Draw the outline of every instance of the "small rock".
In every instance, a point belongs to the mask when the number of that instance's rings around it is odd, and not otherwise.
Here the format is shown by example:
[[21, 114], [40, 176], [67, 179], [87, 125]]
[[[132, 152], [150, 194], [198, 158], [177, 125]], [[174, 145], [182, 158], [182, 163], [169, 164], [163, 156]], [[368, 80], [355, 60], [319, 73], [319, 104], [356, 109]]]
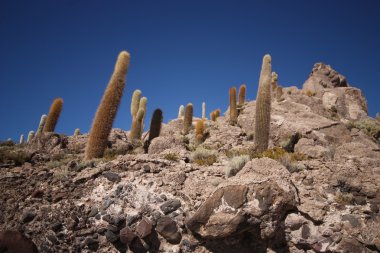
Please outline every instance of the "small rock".
[[93, 206], [94, 207], [91, 207], [90, 213], [88, 215], [89, 217], [93, 217], [98, 214], [98, 208]]
[[354, 203], [360, 205], [365, 205], [366, 203], [366, 198], [362, 196], [356, 196], [354, 199]]
[[34, 191], [31, 196], [33, 198], [42, 198], [44, 194], [45, 193], [41, 190], [38, 189]]
[[166, 215], [176, 210], [181, 206], [181, 202], [177, 199], [172, 199], [167, 201], [160, 206], [160, 208], [165, 215]]
[[125, 244], [128, 245], [130, 245], [132, 242], [137, 236], [129, 227], [124, 227], [120, 232], [120, 241]]
[[108, 172], [104, 172], [102, 175], [110, 181], [113, 182], [118, 182], [122, 179], [121, 178], [117, 173], [106, 171]]
[[142, 239], [151, 234], [153, 227], [151, 221], [146, 218], [143, 218], [136, 227], [135, 233]]
[[36, 213], [32, 210], [27, 210], [23, 212], [22, 217], [21, 219], [23, 223], [27, 223], [33, 220], [36, 215]]
[[115, 233], [117, 233], [119, 230], [117, 226], [110, 224], [108, 224], [107, 227], [107, 229]]
[[117, 235], [111, 231], [109, 230], [108, 229], [105, 233], [105, 236], [108, 241], [112, 243], [117, 241], [119, 239]]
[[171, 243], [178, 244], [181, 240], [181, 236], [179, 232], [178, 231], [177, 223], [170, 218], [165, 216], [158, 219], [156, 227], [157, 232], [162, 236], [169, 242]]
[[62, 228], [62, 223], [58, 222], [56, 223], [54, 223], [51, 227], [51, 229], [55, 232], [57, 232], [61, 230]]
[[54, 245], [58, 245], [59, 243], [59, 242], [55, 235], [53, 234], [49, 234], [45, 237]]

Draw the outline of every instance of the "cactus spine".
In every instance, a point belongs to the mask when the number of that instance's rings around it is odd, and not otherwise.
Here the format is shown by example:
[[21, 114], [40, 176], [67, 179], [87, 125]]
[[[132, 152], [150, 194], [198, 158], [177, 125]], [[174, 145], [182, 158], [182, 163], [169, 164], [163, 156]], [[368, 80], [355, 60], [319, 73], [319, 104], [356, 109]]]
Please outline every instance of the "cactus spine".
[[259, 82], [259, 86], [256, 101], [255, 129], [255, 142], [257, 146], [257, 150], [260, 152], [265, 151], [268, 147], [270, 127], [270, 121], [271, 99], [271, 57], [268, 53], [263, 59]]
[[188, 103], [186, 107], [184, 118], [183, 127], [183, 134], [186, 135], [188, 134], [192, 125], [193, 115], [193, 107], [192, 103]]
[[115, 65], [114, 71], [102, 99], [95, 116], [90, 133], [85, 152], [85, 159], [89, 160], [93, 158], [102, 157], [107, 144], [107, 139], [112, 128], [113, 122], [117, 112], [124, 89], [126, 76], [130, 60], [130, 56], [128, 52], [122, 51], [119, 55]]
[[21, 134], [19, 144], [23, 144], [24, 142], [24, 134]]
[[53, 102], [50, 108], [50, 110], [47, 117], [43, 132], [54, 132], [55, 128], [59, 118], [62, 108], [63, 104], [63, 100], [60, 98], [56, 98]]
[[140, 101], [141, 91], [139, 90], [135, 90], [133, 93], [131, 103], [131, 112], [132, 118], [135, 118], [137, 115], [139, 109], [139, 105]]
[[143, 108], [140, 108], [137, 113], [136, 117], [133, 119], [130, 134], [130, 139], [132, 140], [139, 139], [141, 138], [142, 130], [141, 132], [142, 126], [142, 121], [144, 117], [145, 111]]
[[246, 98], [246, 86], [247, 85], [243, 84], [239, 87], [238, 102], [238, 106], [241, 107], [244, 105]]
[[74, 132], [74, 135], [73, 135], [75, 138], [79, 136], [80, 132], [80, 129], [78, 128], [76, 128]]
[[237, 111], [236, 94], [236, 89], [237, 88], [233, 87], [229, 89], [230, 103], [230, 123], [231, 125], [235, 125], [237, 122], [238, 111]]
[[206, 119], [206, 104], [204, 101], [202, 104], [202, 119]]
[[33, 138], [35, 134], [35, 132], [34, 131], [30, 131], [27, 138], [27, 143], [31, 143], [30, 142]]
[[178, 119], [182, 119], [184, 116], [184, 107], [182, 104], [179, 108], [178, 115]]
[[42, 134], [44, 127], [46, 123], [47, 115], [43, 114], [41, 117], [39, 125], [37, 131], [36, 136], [40, 136]]

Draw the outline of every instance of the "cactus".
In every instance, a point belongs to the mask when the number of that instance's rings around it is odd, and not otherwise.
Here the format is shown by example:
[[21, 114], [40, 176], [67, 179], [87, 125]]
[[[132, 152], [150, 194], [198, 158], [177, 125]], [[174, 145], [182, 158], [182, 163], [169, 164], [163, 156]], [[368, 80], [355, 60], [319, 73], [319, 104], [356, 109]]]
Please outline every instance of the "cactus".
[[114, 71], [107, 87], [95, 116], [90, 133], [85, 152], [85, 159], [88, 160], [94, 158], [102, 157], [107, 145], [107, 140], [112, 128], [113, 122], [117, 112], [123, 92], [125, 84], [125, 80], [130, 60], [130, 56], [128, 52], [122, 51], [119, 55], [115, 65]]
[[215, 110], [215, 112], [216, 118], [220, 117], [221, 111], [219, 108]]
[[153, 113], [150, 126], [149, 135], [148, 141], [151, 142], [154, 138], [159, 137], [161, 129], [162, 122], [163, 118], [163, 114], [161, 110], [160, 109], [156, 109]]
[[153, 113], [151, 120], [149, 134], [148, 140], [144, 143], [144, 149], [147, 154], [148, 150], [148, 149], [151, 142], [154, 138], [159, 137], [160, 134], [163, 117], [163, 113], [162, 113], [161, 109], [156, 109]]
[[24, 134], [21, 134], [19, 144], [23, 144], [24, 142]]
[[130, 139], [132, 140], [139, 139], [141, 138], [142, 130], [141, 132], [142, 126], [142, 121], [144, 117], [145, 111], [143, 108], [140, 108], [137, 113], [136, 117], [133, 118], [130, 134]]
[[39, 125], [37, 131], [36, 136], [40, 136], [42, 134], [44, 127], [46, 123], [47, 115], [43, 114], [41, 117]]
[[137, 115], [139, 109], [139, 105], [140, 101], [141, 91], [139, 90], [135, 90], [133, 93], [131, 103], [131, 112], [132, 118], [135, 118]]
[[27, 138], [27, 143], [31, 143], [30, 142], [33, 138], [35, 134], [35, 132], [34, 131], [30, 131]]
[[246, 97], [246, 86], [247, 85], [243, 84], [239, 87], [238, 102], [238, 106], [241, 107], [244, 105]]
[[213, 111], [210, 113], [210, 117], [212, 121], [216, 121], [216, 117], [217, 119], [216, 114], [216, 113], [217, 112]]
[[144, 131], [144, 123], [147, 110], [147, 99], [146, 97], [142, 97], [140, 100], [139, 105], [139, 110], [140, 108], [144, 109], [144, 113], [145, 112], [142, 120], [142, 124], [141, 133], [145, 132]]
[[276, 90], [276, 98], [277, 102], [281, 102], [281, 101], [285, 99], [283, 97], [282, 99], [283, 92], [283, 88], [284, 87], [278, 86]]
[[192, 125], [193, 115], [193, 105], [190, 103], [188, 103], [186, 107], [184, 119], [183, 126], [183, 134], [186, 135], [188, 134]]
[[46, 122], [44, 126], [43, 132], [54, 132], [55, 128], [59, 118], [62, 108], [63, 104], [63, 100], [60, 98], [56, 98], [53, 102], [50, 108], [50, 110], [47, 117]]
[[230, 103], [230, 123], [231, 125], [235, 125], [237, 122], [238, 111], [237, 111], [236, 94], [236, 89], [237, 88], [233, 87], [229, 89]]
[[184, 107], [182, 104], [179, 108], [178, 115], [178, 119], [182, 119], [184, 116]]
[[206, 104], [204, 101], [202, 104], [202, 119], [206, 119]]
[[199, 142], [203, 142], [204, 136], [204, 122], [203, 120], [199, 120], [196, 122], [195, 131], [195, 136], [197, 141]]
[[73, 135], [75, 138], [79, 136], [80, 134], [80, 129], [78, 128], [76, 128]]
[[278, 74], [276, 72], [272, 72], [271, 75], [271, 91], [273, 94], [274, 95], [275, 95], [277, 90], [278, 84], [277, 85], [278, 79]]
[[261, 152], [265, 151], [268, 147], [270, 127], [270, 121], [271, 99], [271, 56], [268, 54], [263, 57], [261, 73], [260, 72], [259, 86], [256, 101], [255, 129], [255, 134], [254, 134], [257, 151]]

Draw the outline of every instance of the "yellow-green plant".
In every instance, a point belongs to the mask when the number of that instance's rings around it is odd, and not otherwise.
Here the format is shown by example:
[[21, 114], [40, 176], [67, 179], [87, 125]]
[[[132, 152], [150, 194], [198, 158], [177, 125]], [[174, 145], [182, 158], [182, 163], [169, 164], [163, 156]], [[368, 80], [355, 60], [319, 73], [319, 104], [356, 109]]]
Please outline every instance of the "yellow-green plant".
[[257, 147], [258, 152], [262, 152], [268, 148], [270, 128], [270, 121], [271, 99], [271, 57], [268, 53], [263, 59], [261, 72], [259, 82], [259, 86], [256, 101], [255, 129], [255, 133], [254, 135], [255, 139], [255, 143]]
[[213, 111], [210, 113], [210, 117], [212, 121], [216, 121], [216, 117], [217, 119], [215, 111]]
[[199, 142], [203, 142], [204, 138], [204, 129], [205, 129], [204, 125], [204, 121], [203, 120], [199, 120], [196, 122], [195, 129], [195, 136], [197, 141]]
[[139, 109], [140, 100], [141, 92], [140, 90], [135, 90], [133, 93], [131, 103], [131, 112], [132, 118], [135, 118], [137, 115], [137, 113]]
[[188, 103], [186, 107], [184, 119], [183, 126], [183, 134], [186, 135], [188, 134], [190, 130], [192, 125], [193, 115], [193, 107], [192, 103]]
[[75, 138], [79, 136], [80, 132], [80, 129], [78, 128], [76, 128], [74, 132], [74, 135], [73, 135]]
[[42, 134], [44, 127], [46, 123], [47, 115], [43, 114], [41, 117], [39, 125], [37, 131], [36, 136], [40, 136]]
[[54, 132], [55, 128], [59, 118], [62, 108], [63, 104], [63, 100], [60, 98], [56, 98], [53, 102], [50, 108], [50, 110], [48, 114], [44, 128], [43, 132]]
[[141, 132], [142, 126], [142, 121], [144, 117], [145, 111], [143, 108], [140, 108], [137, 113], [137, 114], [133, 119], [130, 134], [130, 139], [132, 140], [139, 139], [141, 138], [142, 130]]
[[235, 125], [237, 122], [238, 111], [237, 110], [236, 93], [236, 89], [235, 87], [231, 87], [229, 91], [230, 101], [230, 123], [231, 125]]
[[23, 144], [24, 142], [24, 134], [21, 134], [19, 144]]
[[27, 138], [27, 143], [31, 143], [29, 142], [34, 138], [35, 132], [34, 131], [30, 131]]
[[178, 115], [178, 119], [182, 119], [184, 116], [184, 111], [185, 109], [183, 105], [182, 104], [179, 108]]
[[108, 137], [111, 131], [114, 119], [117, 113], [125, 85], [125, 80], [130, 60], [130, 56], [128, 52], [122, 51], [119, 55], [115, 65], [114, 71], [104, 94], [95, 116], [89, 136], [86, 148], [85, 155], [85, 160], [102, 157], [107, 146]]
[[142, 121], [142, 126], [141, 133], [145, 132], [144, 131], [144, 125], [145, 117], [147, 110], [147, 99], [146, 97], [142, 97], [140, 100], [139, 106], [139, 110], [140, 108], [144, 109], [144, 113], [145, 111]]

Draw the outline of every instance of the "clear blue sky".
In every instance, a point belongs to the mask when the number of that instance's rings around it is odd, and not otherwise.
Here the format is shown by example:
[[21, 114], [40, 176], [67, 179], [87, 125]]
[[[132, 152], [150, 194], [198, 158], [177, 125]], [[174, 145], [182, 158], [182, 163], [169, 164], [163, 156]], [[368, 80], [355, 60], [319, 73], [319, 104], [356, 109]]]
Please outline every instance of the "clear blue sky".
[[76, 0], [60, 1], [0, 0], [0, 139], [12, 138], [18, 140], [19, 136], [37, 128], [41, 115], [48, 112], [51, 103], [55, 97], [62, 97], [64, 101], [63, 110], [57, 126], [57, 132], [71, 135], [77, 126], [83, 132], [89, 131], [96, 110], [112, 72], [117, 54], [122, 50], [130, 51], [131, 59], [125, 92], [113, 127], [130, 130], [130, 99], [133, 91], [139, 88], [148, 99], [148, 113], [145, 125], [149, 125], [151, 114], [155, 108], [163, 109], [165, 121], [176, 117], [179, 105], [193, 102], [196, 116], [201, 115], [201, 102], [206, 101], [208, 113], [219, 106], [224, 111], [228, 104], [228, 87], [247, 83], [248, 99], [255, 99], [262, 56], [266, 53], [271, 53], [273, 70], [278, 73], [280, 83], [285, 86], [296, 85], [300, 87], [307, 78], [315, 62], [321, 61], [331, 65], [348, 79], [349, 83], [363, 90], [368, 100], [370, 116], [380, 110], [380, 85], [379, 80], [380, 58], [380, 0], [307, 1], [303, 0], [276, 1], [272, 0], [258, 1], [198, 1], [136, 0], [132, 1]]

